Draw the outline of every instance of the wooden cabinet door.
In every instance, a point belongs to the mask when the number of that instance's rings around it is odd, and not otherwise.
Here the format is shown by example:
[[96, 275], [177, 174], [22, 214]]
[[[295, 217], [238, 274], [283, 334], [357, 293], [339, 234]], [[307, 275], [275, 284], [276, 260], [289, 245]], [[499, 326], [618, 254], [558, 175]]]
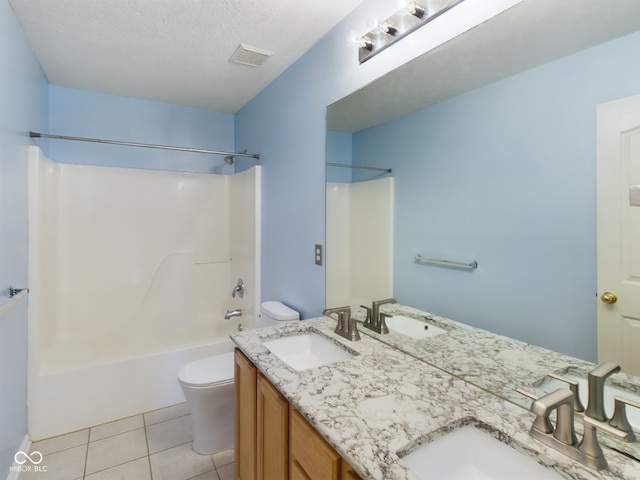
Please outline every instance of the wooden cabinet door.
[[361, 478], [349, 464], [343, 459], [342, 460], [342, 473], [341, 480], [362, 480]]
[[235, 408], [235, 480], [256, 480], [256, 403], [257, 381], [257, 370], [253, 363], [236, 347], [234, 358]]
[[258, 372], [257, 395], [257, 480], [285, 479], [289, 477], [288, 469], [289, 451], [289, 403], [270, 382], [265, 376]]
[[315, 480], [339, 480], [341, 475], [341, 463], [342, 459], [338, 454], [315, 430], [294, 407], [290, 406], [289, 414], [290, 442], [289, 455], [291, 474], [291, 479], [300, 479], [309, 478]]

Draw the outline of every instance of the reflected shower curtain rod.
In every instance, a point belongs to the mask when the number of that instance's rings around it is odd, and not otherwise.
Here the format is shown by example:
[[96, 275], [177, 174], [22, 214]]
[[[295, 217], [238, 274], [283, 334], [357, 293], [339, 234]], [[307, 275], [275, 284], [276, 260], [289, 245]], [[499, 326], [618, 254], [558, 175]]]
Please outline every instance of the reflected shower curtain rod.
[[55, 139], [76, 141], [107, 144], [158, 149], [208, 154], [221, 155], [228, 155], [236, 157], [248, 157], [260, 160], [260, 154], [250, 154], [245, 151], [243, 152], [235, 152], [221, 151], [164, 145], [149, 144], [141, 143], [119, 141], [80, 137], [47, 134], [30, 131], [30, 138], [38, 138]]
[[353, 165], [337, 163], [327, 162], [326, 165], [328, 166], [345, 168], [360, 169], [379, 171], [382, 171], [387, 173], [391, 173], [392, 169], [390, 168], [372, 167]]

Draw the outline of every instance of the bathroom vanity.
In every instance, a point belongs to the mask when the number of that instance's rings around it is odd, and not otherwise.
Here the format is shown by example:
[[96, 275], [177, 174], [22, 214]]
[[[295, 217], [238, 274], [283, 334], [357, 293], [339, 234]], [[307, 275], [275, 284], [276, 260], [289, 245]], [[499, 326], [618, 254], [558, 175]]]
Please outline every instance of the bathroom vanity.
[[235, 439], [236, 465], [236, 479], [244, 480], [253, 479], [291, 479], [325, 478], [335, 480], [355, 480], [360, 478], [344, 459], [338, 454], [273, 385], [240, 350], [236, 348], [234, 366], [235, 370], [236, 400], [236, 435]]
[[[511, 472], [521, 478], [538, 468], [551, 478], [596, 479], [640, 479], [640, 463], [605, 447], [608, 468], [598, 472], [583, 465], [532, 438], [528, 433], [535, 417], [528, 409], [487, 391], [380, 340], [373, 335], [361, 335], [361, 341], [351, 342], [335, 334], [335, 319], [321, 318], [232, 334], [232, 339], [236, 344], [236, 478], [313, 478], [420, 479], [420, 465], [411, 464], [412, 451], [420, 458], [429, 458], [428, 448], [443, 439], [451, 439], [454, 446], [447, 449], [458, 453], [455, 463], [460, 461], [466, 448], [452, 434], [479, 433], [482, 447], [498, 444], [517, 456]], [[292, 338], [291, 344], [301, 344], [304, 335], [321, 338], [348, 353], [347, 358], [328, 357], [318, 366], [299, 366], [294, 352], [267, 348], [273, 340]], [[420, 342], [462, 342], [471, 332], [458, 336], [452, 332], [458, 325], [437, 320], [446, 333]], [[510, 381], [513, 388], [530, 385], [536, 378], [528, 378], [526, 384], [503, 378], [504, 389]], [[447, 459], [436, 456], [429, 468], [446, 468]], [[526, 363], [522, 357], [514, 371]], [[502, 453], [493, 464], [502, 464]], [[410, 308], [404, 313], [415, 314]]]

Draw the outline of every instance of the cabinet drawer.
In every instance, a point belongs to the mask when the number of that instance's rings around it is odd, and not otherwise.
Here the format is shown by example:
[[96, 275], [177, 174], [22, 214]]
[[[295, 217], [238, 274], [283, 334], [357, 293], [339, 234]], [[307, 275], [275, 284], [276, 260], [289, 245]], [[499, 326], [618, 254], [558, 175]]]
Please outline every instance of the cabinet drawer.
[[[323, 439], [294, 407], [290, 405], [290, 465], [292, 478], [306, 478], [300, 474], [305, 473], [306, 477], [316, 480], [339, 480], [340, 476], [342, 459], [332, 447]], [[304, 472], [297, 473], [298, 467]]]

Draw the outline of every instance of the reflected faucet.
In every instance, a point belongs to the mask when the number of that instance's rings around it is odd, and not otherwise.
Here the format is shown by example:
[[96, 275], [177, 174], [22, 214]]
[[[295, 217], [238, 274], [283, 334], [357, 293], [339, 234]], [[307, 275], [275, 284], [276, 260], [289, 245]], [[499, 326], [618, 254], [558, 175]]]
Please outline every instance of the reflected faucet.
[[389, 298], [383, 300], [373, 301], [371, 310], [367, 309], [367, 320], [363, 324], [363, 326], [380, 334], [385, 334], [389, 333], [384, 317], [385, 314], [381, 314], [380, 309], [380, 305], [387, 304], [398, 303], [394, 298]]
[[240, 309], [236, 309], [231, 311], [229, 310], [227, 310], [224, 316], [225, 319], [228, 320], [236, 316], [242, 316], [242, 310]]
[[600, 421], [608, 421], [604, 408], [604, 386], [606, 378], [620, 371], [621, 367], [611, 362], [604, 362], [588, 374], [588, 402], [585, 415]]

